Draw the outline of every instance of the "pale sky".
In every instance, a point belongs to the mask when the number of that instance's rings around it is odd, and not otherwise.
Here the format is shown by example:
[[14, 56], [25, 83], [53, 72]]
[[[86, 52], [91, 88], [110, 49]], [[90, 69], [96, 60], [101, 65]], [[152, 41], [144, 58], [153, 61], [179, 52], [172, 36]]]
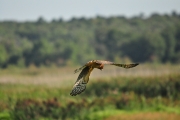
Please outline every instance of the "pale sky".
[[121, 16], [130, 17], [138, 15], [142, 12], [145, 16], [149, 16], [153, 13], [165, 14], [169, 14], [173, 12], [171, 11], [176, 11], [179, 15], [180, 13], [180, 0], [0, 0], [0, 21], [10, 20], [21, 21], [34, 21], [38, 19], [41, 15], [45, 20], [49, 21], [53, 19], [57, 19], [61, 18], [65, 20], [68, 20], [74, 17], [78, 18], [82, 17], [91, 18], [89, 17], [94, 17], [98, 15], [106, 17], [115, 16]]

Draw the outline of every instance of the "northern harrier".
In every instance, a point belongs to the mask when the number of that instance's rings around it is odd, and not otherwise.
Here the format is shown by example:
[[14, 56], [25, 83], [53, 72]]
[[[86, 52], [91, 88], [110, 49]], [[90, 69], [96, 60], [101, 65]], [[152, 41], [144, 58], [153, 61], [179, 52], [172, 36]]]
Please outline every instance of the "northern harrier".
[[94, 68], [96, 68], [102, 70], [105, 64], [110, 65], [114, 65], [120, 67], [126, 68], [130, 68], [134, 67], [138, 65], [138, 63], [132, 64], [117, 64], [113, 62], [101, 60], [93, 60], [86, 63], [86, 64], [78, 69], [77, 68], [74, 72], [76, 73], [80, 71], [81, 70], [82, 70], [77, 79], [74, 86], [73, 87], [71, 92], [70, 95], [75, 96], [78, 94], [79, 94], [85, 90], [86, 88], [86, 84], [88, 83], [90, 74]]

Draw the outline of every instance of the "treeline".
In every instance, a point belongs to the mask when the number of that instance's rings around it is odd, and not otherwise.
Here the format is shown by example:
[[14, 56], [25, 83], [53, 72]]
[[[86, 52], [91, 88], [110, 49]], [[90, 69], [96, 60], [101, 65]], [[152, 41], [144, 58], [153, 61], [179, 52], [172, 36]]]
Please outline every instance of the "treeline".
[[6, 21], [0, 22], [0, 67], [5, 68], [11, 65], [22, 67], [26, 67], [32, 64], [38, 66], [44, 65], [46, 66], [57, 65], [55, 66], [70, 65], [81, 64], [86, 62], [92, 59], [103, 59], [122, 62], [132, 61], [135, 62], [155, 62], [164, 63], [168, 62], [173, 63], [180, 63], [180, 15], [173, 11], [171, 15], [166, 15], [152, 14], [149, 18], [144, 18], [142, 15], [130, 18], [128, 18], [121, 16], [105, 18], [105, 17], [98, 16], [95, 18], [85, 19], [87, 18], [73, 18], [69, 21], [65, 21], [62, 19], [55, 19], [50, 22], [45, 21], [41, 16], [36, 22], [26, 22]]

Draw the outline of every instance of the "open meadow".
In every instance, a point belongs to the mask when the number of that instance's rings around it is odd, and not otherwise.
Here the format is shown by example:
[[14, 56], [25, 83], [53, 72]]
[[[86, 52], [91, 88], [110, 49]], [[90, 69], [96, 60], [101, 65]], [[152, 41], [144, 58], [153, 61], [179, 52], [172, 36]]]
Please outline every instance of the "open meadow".
[[[175, 6], [179, 8], [178, 3], [171, 0], [171, 5], [166, 2], [148, 1], [130, 2], [121, 0], [99, 2], [95, 0], [88, 2], [82, 0], [78, 2], [70, 1], [37, 1], [35, 0], [14, 2], [6, 0], [0, 1], [0, 104], [0, 120], [180, 120], [180, 11]], [[79, 95], [73, 96], [77, 91], [73, 90], [72, 94], [70, 94], [80, 72], [74, 75], [74, 70], [80, 67], [91, 60], [108, 60], [103, 62], [99, 61], [94, 64], [87, 64], [100, 68], [109, 61], [112, 61], [111, 65], [107, 66], [102, 70], [94, 69], [91, 74], [85, 91]], [[120, 63], [125, 64], [131, 63], [138, 66], [128, 69], [120, 68]], [[78, 89], [84, 90], [85, 86], [80, 88], [76, 83]], [[82, 74], [87, 73], [87, 66]], [[126, 10], [133, 13], [126, 14]], [[170, 10], [163, 10], [163, 7]], [[149, 12], [144, 12], [149, 9]], [[130, 65], [123, 65], [127, 67]]]
[[75, 119], [80, 120], [149, 120], [176, 120], [180, 119], [180, 65], [161, 64], [163, 65], [155, 64], [141, 64], [133, 69], [125, 69], [112, 66], [106, 66], [102, 71], [98, 70], [94, 70], [91, 75], [85, 91], [81, 94], [74, 97], [69, 94], [77, 78], [79, 73], [74, 74], [75, 67], [63, 67], [59, 68], [53, 67], [41, 67], [39, 68], [32, 66], [23, 69], [11, 67], [6, 69], [2, 69], [0, 73], [0, 120], [26, 120], [24, 119], [33, 120], [64, 120], [62, 119], [73, 120]]

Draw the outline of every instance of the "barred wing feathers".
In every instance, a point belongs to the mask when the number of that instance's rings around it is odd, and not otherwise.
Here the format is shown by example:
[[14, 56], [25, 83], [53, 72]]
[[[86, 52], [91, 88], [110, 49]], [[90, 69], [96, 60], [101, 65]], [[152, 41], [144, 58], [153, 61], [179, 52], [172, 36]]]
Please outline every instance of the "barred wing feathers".
[[106, 65], [106, 64], [109, 65], [114, 65], [120, 67], [126, 68], [130, 68], [134, 67], [138, 65], [138, 63], [128, 64], [119, 64], [109, 61], [99, 60], [94, 61], [97, 63], [100, 63]]
[[113, 63], [115, 64], [111, 64], [119, 67], [128, 68], [126, 69], [134, 67], [138, 65], [138, 63], [132, 64], [119, 64]]
[[73, 87], [71, 92], [70, 95], [75, 96], [78, 94], [82, 93], [86, 88], [86, 84], [88, 83], [90, 74], [93, 69], [89, 67], [85, 67], [79, 75], [76, 81], [74, 86]]
[[82, 80], [78, 80], [80, 81], [77, 81], [73, 87], [73, 88], [70, 94], [72, 96], [76, 96], [78, 94], [82, 93], [86, 88], [86, 84], [84, 84], [83, 85]]

